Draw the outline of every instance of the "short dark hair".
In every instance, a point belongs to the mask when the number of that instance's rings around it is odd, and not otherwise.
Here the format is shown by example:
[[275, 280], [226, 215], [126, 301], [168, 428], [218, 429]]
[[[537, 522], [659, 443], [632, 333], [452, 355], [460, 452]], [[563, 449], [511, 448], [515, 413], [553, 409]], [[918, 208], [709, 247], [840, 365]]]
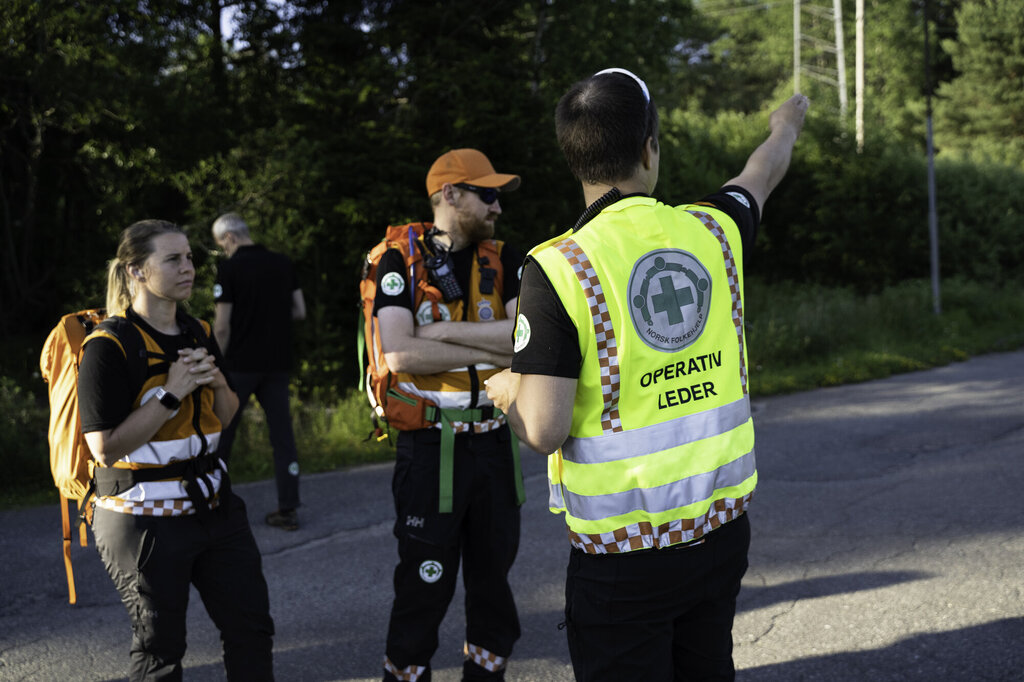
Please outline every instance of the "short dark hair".
[[634, 79], [621, 73], [605, 73], [575, 83], [563, 96], [556, 107], [556, 131], [559, 144], [571, 171], [580, 180], [589, 184], [602, 183], [612, 184], [631, 177], [641, 160], [646, 139], [651, 136], [657, 149], [658, 131], [658, 113], [653, 101], [648, 102], [642, 89]]

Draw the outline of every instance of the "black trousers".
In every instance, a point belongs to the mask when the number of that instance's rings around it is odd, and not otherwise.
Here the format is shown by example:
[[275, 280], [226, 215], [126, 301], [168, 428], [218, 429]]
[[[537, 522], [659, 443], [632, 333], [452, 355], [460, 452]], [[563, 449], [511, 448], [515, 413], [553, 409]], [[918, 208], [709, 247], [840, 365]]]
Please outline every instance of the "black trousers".
[[751, 528], [746, 513], [709, 534], [701, 545], [592, 556], [574, 548], [570, 555], [566, 587], [566, 618], [569, 650], [577, 681], [621, 682], [635, 680], [734, 680], [735, 674], [732, 658], [732, 627], [741, 580], [746, 571]]
[[182, 680], [181, 660], [186, 650], [186, 617], [190, 583], [195, 585], [210, 616], [221, 633], [226, 673], [228, 680], [254, 681], [273, 680], [272, 651], [273, 622], [270, 615], [268, 592], [261, 565], [261, 556], [250, 529], [243, 500], [233, 495], [228, 513], [217, 509], [201, 520], [195, 515], [175, 517], [138, 516], [96, 509], [93, 528], [99, 554], [132, 620], [131, 681]]
[[[430, 660], [438, 646], [438, 630], [454, 593], [461, 559], [465, 590], [466, 642], [502, 657], [508, 657], [521, 630], [508, 576], [519, 546], [520, 513], [515, 494], [514, 470], [508, 426], [486, 434], [456, 434], [454, 453], [453, 512], [449, 514], [438, 513], [439, 489], [440, 431], [435, 429], [399, 433], [393, 487], [397, 518], [394, 532], [398, 539], [399, 561], [394, 573], [395, 594], [387, 636], [386, 657], [400, 669], [415, 665], [425, 668], [418, 681], [430, 680]], [[463, 679], [503, 679], [503, 671], [489, 671], [466, 660]]]
[[272, 447], [279, 509], [294, 509], [300, 506], [299, 487], [299, 467], [289, 400], [289, 374], [285, 372], [242, 372], [232, 371], [229, 377], [239, 399], [239, 407], [230, 425], [222, 431], [218, 454], [228, 463], [238, 427], [244, 410], [251, 396], [255, 395], [266, 416], [270, 442]]

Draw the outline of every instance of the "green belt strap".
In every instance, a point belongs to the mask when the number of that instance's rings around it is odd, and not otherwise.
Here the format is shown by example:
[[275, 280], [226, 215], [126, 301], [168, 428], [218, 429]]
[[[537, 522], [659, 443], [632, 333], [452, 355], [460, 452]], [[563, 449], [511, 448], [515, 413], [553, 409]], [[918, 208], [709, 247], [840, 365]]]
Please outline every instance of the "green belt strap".
[[[483, 421], [482, 409], [443, 409], [428, 405], [425, 415], [428, 420], [441, 423], [441, 432], [439, 480], [439, 513], [451, 513], [453, 508], [454, 446], [455, 433], [452, 422], [465, 422], [470, 423]], [[525, 500], [525, 496], [519, 457], [518, 438], [512, 433], [512, 447], [517, 504], [521, 505]]]

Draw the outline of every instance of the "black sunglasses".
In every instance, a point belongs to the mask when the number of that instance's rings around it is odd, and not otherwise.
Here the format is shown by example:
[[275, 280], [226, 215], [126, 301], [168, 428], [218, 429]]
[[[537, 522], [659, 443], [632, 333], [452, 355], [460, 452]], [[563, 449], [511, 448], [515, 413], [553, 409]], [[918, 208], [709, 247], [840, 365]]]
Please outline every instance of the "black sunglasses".
[[477, 194], [483, 203], [489, 205], [495, 202], [498, 198], [499, 190], [495, 188], [479, 187], [464, 183], [456, 183], [455, 186], [457, 187]]

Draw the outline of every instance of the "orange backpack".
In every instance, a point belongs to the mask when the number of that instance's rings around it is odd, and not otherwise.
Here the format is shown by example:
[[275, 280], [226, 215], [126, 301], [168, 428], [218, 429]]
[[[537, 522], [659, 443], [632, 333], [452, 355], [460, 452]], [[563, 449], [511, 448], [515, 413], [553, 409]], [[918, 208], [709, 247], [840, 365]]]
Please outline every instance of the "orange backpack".
[[70, 555], [71, 527], [68, 509], [68, 500], [78, 501], [78, 524], [81, 546], [87, 546], [86, 526], [81, 521], [91, 522], [91, 507], [85, 503], [91, 494], [93, 458], [82, 434], [78, 408], [77, 387], [82, 344], [85, 338], [106, 316], [103, 309], [90, 309], [64, 315], [47, 337], [40, 358], [41, 377], [48, 383], [50, 410], [48, 437], [50, 448], [50, 467], [54, 482], [59, 491], [63, 529], [62, 546], [67, 577], [70, 604], [77, 603]]
[[[435, 412], [426, 410], [433, 402], [400, 389], [393, 381], [382, 350], [378, 319], [373, 315], [377, 286], [377, 269], [382, 256], [390, 249], [397, 249], [403, 254], [410, 284], [409, 291], [412, 307], [415, 311], [419, 293], [434, 304], [434, 319], [441, 320], [437, 305], [444, 300], [441, 291], [430, 283], [424, 265], [422, 236], [433, 227], [431, 223], [420, 222], [401, 225], [389, 225], [382, 241], [369, 251], [364, 262], [360, 290], [363, 319], [359, 329], [358, 349], [361, 367], [365, 361], [365, 370], [361, 371], [360, 388], [366, 391], [373, 412], [374, 434], [380, 441], [388, 437], [378, 422], [382, 419], [397, 430], [413, 430], [432, 427], [437, 421], [427, 417]], [[496, 281], [501, 282], [502, 274], [501, 260], [493, 241], [487, 240], [479, 244], [480, 252], [496, 271]]]
[[[82, 433], [78, 407], [77, 388], [83, 341], [105, 318], [120, 340], [127, 357], [137, 357], [145, 350], [141, 337], [130, 322], [120, 317], [107, 318], [104, 309], [88, 309], [64, 315], [48, 335], [40, 356], [41, 377], [48, 383], [50, 410], [48, 434], [51, 474], [60, 496], [62, 527], [62, 548], [67, 577], [70, 604], [77, 603], [70, 551], [72, 531], [68, 507], [69, 499], [77, 502], [78, 511], [74, 526], [78, 528], [81, 546], [87, 546], [86, 525], [91, 524], [93, 507], [90, 503], [95, 488], [93, 478], [94, 460]], [[141, 381], [145, 365], [132, 363], [133, 380]], [[133, 376], [137, 369], [139, 376]]]

